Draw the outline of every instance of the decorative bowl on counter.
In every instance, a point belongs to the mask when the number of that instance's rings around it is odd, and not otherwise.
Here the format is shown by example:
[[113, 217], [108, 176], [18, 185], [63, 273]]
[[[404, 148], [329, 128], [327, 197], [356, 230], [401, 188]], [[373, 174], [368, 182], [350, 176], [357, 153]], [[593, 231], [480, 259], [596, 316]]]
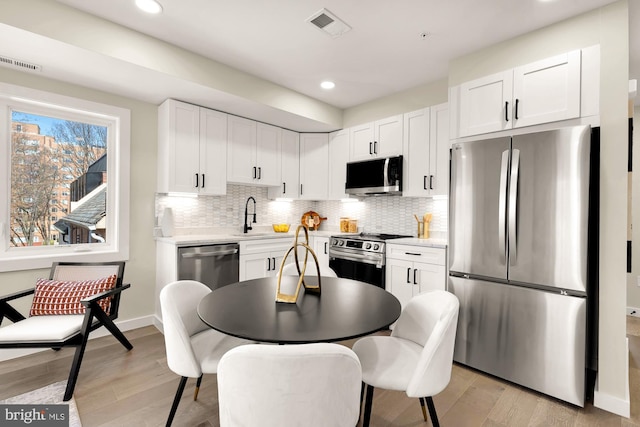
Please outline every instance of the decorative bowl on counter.
[[273, 230], [276, 232], [280, 232], [285, 233], [289, 231], [290, 225], [291, 224], [285, 223], [281, 223], [277, 224], [273, 224]]

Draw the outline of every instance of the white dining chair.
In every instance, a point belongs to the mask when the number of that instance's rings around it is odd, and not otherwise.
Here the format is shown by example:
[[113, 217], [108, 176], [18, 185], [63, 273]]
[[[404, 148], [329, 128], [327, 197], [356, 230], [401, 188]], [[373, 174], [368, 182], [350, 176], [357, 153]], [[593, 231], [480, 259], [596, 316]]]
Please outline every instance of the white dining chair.
[[331, 342], [293, 345], [248, 345], [236, 348], [226, 353], [220, 361], [217, 374], [220, 423], [221, 427], [257, 426], [266, 427], [298, 426], [311, 427], [354, 427], [358, 421], [360, 409], [359, 399], [362, 379], [360, 362], [351, 349]]
[[216, 374], [218, 367], [218, 362], [227, 351], [235, 347], [252, 342], [223, 334], [211, 328], [200, 319], [197, 313], [197, 307], [202, 298], [211, 292], [210, 288], [200, 282], [191, 280], [183, 280], [170, 283], [164, 287], [160, 293], [160, 301], [168, 366], [172, 371], [181, 376], [180, 382], [168, 417], [166, 425], [170, 426], [173, 420], [188, 378], [197, 378], [194, 400], [197, 398], [203, 374]]
[[390, 336], [370, 336], [359, 339], [353, 346], [353, 350], [361, 361], [363, 373], [363, 382], [367, 387], [363, 426], [368, 427], [371, 416], [373, 393], [375, 387], [406, 392], [407, 396], [419, 398], [424, 420], [428, 421], [425, 406], [426, 401], [433, 426], [440, 426], [432, 397], [445, 389], [450, 380], [453, 361], [453, 355], [459, 308], [459, 302], [456, 296], [444, 290], [436, 290], [423, 293], [412, 298], [402, 312]]

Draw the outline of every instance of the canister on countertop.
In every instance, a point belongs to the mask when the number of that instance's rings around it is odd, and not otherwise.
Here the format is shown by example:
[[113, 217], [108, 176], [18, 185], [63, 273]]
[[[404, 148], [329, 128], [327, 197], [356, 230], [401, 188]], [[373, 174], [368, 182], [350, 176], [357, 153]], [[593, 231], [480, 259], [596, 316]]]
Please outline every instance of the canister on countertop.
[[340, 220], [340, 232], [345, 232], [343, 233], [349, 232], [349, 218], [347, 217], [341, 217]]
[[348, 223], [348, 232], [351, 233], [356, 233], [357, 231], [357, 220], [355, 219], [350, 219]]

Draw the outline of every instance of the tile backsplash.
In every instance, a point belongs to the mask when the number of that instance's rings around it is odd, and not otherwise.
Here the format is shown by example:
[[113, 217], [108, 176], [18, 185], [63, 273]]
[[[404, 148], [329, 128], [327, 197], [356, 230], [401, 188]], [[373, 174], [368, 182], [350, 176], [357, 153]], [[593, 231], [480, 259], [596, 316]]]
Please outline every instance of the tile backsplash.
[[[253, 196], [256, 201], [257, 224], [269, 225], [273, 223], [286, 222], [299, 225], [302, 213], [312, 210], [328, 219], [320, 225], [320, 230], [338, 231], [340, 217], [347, 217], [358, 220], [359, 231], [415, 235], [417, 227], [414, 213], [420, 217], [426, 213], [433, 213], [430, 229], [433, 237], [446, 238], [447, 232], [448, 198], [414, 198], [395, 196], [370, 197], [354, 201], [275, 201], [267, 198], [267, 188], [228, 184], [226, 196], [210, 196], [186, 197], [162, 194], [156, 194], [155, 211], [156, 224], [160, 224], [164, 209], [169, 206], [173, 211], [176, 234], [180, 234], [180, 229], [193, 229], [213, 227], [241, 229], [244, 222], [245, 205], [249, 196]], [[253, 212], [252, 203], [248, 212]]]

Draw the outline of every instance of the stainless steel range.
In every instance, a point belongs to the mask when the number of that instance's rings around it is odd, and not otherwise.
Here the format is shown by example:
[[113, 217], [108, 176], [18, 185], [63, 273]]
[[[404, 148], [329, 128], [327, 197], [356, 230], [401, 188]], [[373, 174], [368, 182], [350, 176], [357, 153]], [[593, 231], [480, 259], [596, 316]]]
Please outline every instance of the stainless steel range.
[[385, 257], [386, 245], [386, 240], [402, 238], [411, 236], [392, 234], [370, 234], [362, 233], [358, 235], [349, 234], [332, 236], [330, 240], [329, 255], [329, 264], [339, 277], [357, 280], [385, 288], [385, 281], [386, 261]]

